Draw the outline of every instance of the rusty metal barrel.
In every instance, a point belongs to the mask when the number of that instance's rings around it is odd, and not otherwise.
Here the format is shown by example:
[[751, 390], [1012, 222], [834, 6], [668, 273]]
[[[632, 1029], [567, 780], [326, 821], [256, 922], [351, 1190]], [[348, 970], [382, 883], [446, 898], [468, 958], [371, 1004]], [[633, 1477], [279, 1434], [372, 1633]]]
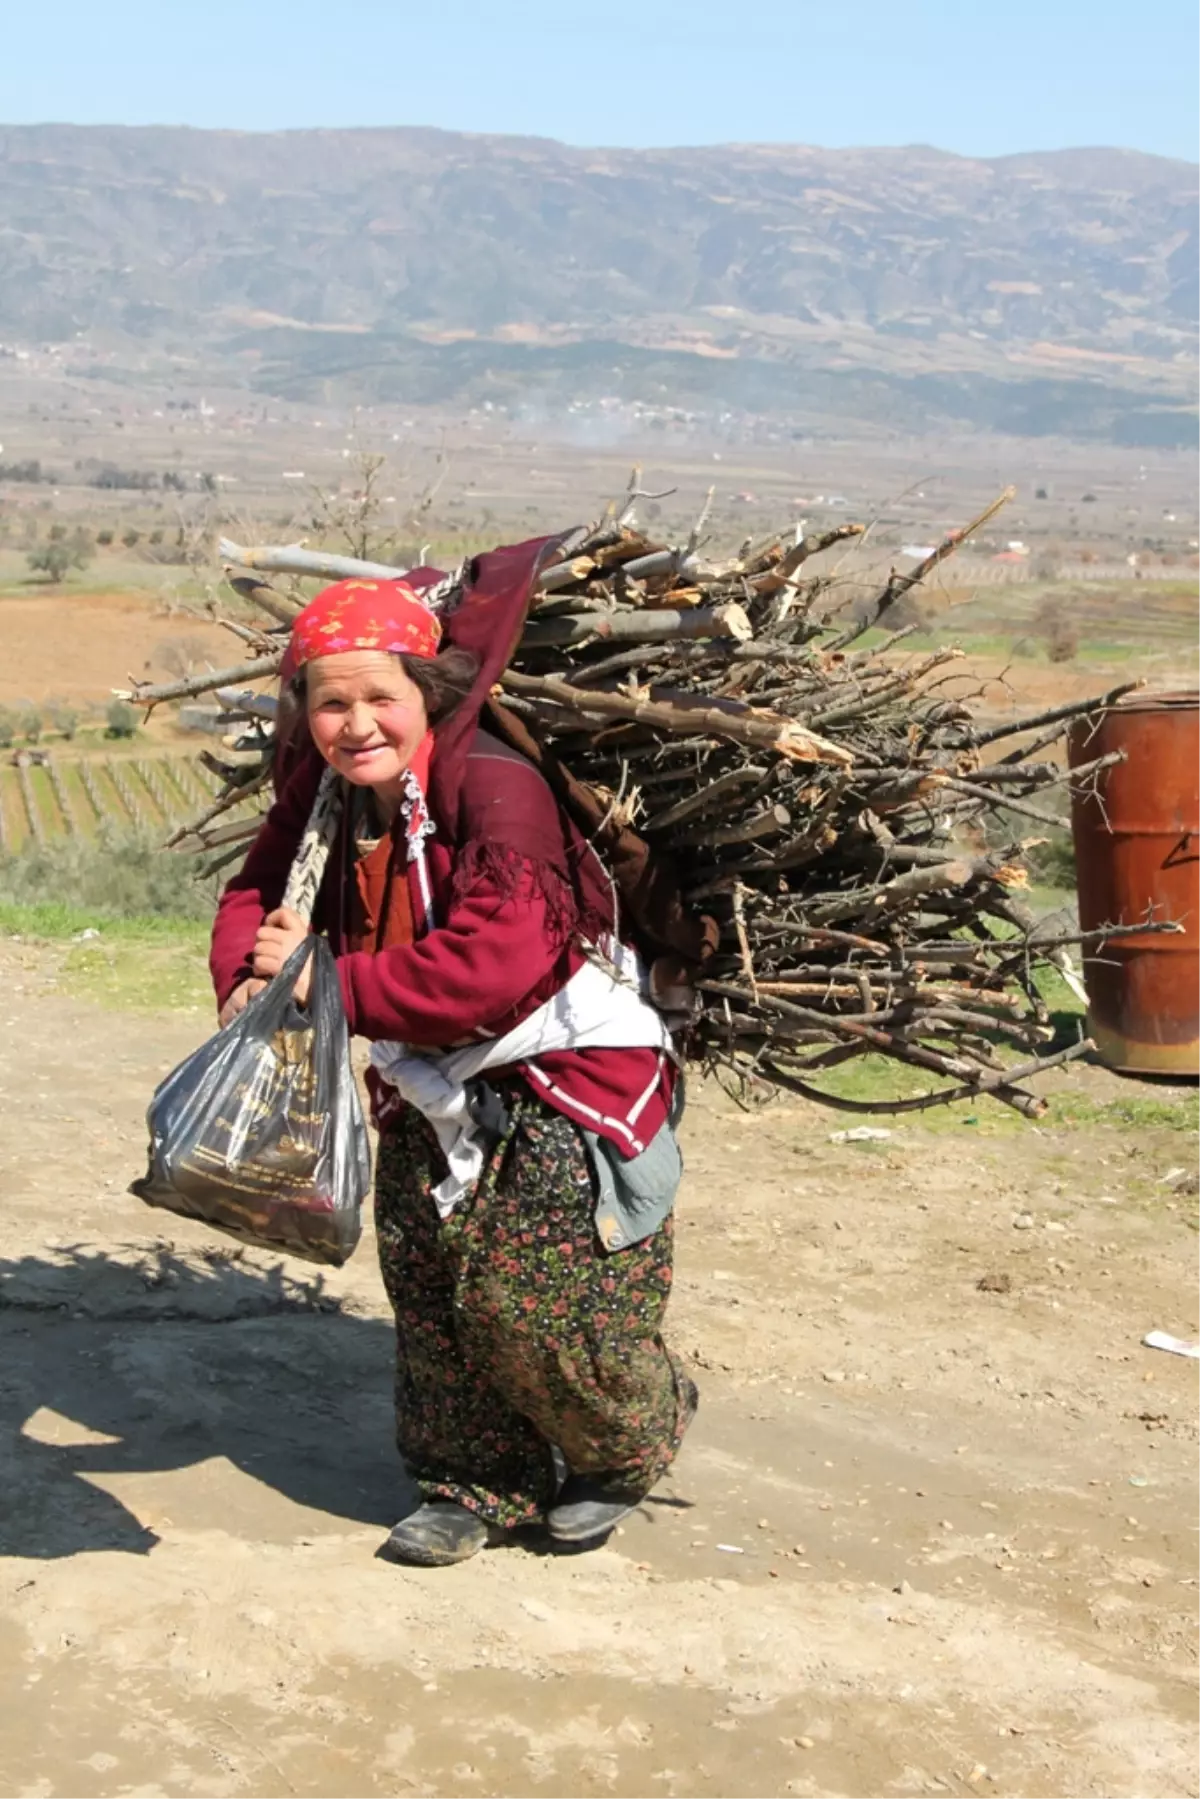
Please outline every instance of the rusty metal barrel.
[[1134, 924], [1148, 917], [1180, 923], [1181, 933], [1138, 933], [1085, 947], [1085, 980], [1089, 1004], [1089, 1031], [1104, 1062], [1132, 1073], [1195, 1076], [1200, 1064], [1200, 692], [1137, 695], [1073, 725], [1068, 742], [1069, 763], [1076, 768], [1112, 751], [1123, 751], [1125, 760], [1101, 772], [1093, 791], [1073, 798], [1072, 819], [1081, 928], [1086, 933], [1110, 924]]

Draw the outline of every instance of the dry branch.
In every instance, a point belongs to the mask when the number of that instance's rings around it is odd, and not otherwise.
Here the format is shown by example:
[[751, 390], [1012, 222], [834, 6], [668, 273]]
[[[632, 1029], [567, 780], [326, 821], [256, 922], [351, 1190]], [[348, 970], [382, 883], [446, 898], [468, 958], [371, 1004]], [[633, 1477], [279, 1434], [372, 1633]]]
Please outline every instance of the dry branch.
[[117, 698], [147, 707], [170, 701], [192, 697], [249, 680], [266, 678], [277, 673], [282, 662], [284, 651], [218, 670], [201, 673], [172, 682], [158, 685], [136, 682], [128, 689], [114, 691]]

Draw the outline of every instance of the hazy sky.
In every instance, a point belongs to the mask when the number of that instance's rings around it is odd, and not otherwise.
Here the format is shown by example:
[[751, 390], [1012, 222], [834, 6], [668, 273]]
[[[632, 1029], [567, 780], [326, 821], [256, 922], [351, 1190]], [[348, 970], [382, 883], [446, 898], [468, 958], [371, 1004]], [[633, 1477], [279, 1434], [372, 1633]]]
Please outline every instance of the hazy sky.
[[576, 143], [640, 146], [783, 140], [831, 146], [927, 143], [976, 156], [1078, 145], [1121, 145], [1196, 160], [1198, 13], [1192, 0], [847, 0], [359, 0], [11, 0], [0, 9], [0, 123], [48, 121], [186, 124], [251, 129], [400, 124], [557, 137]]

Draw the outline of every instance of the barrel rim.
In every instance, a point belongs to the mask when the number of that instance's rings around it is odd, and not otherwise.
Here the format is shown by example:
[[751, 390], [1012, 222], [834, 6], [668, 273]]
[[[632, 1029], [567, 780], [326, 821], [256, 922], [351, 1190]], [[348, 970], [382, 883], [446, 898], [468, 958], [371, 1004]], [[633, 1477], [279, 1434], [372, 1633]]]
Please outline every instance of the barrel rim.
[[1131, 694], [1106, 707], [1100, 709], [1107, 713], [1118, 713], [1172, 711], [1200, 708], [1200, 688], [1189, 688], [1150, 693]]

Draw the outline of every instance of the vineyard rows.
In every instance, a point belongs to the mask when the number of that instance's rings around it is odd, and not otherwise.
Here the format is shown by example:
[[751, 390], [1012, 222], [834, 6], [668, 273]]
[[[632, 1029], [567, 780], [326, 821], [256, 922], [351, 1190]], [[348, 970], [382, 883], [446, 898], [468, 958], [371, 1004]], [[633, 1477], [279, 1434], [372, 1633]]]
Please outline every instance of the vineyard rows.
[[[216, 779], [191, 756], [163, 755], [149, 758], [107, 757], [49, 762], [43, 765], [0, 766], [0, 853], [12, 853], [70, 838], [94, 839], [103, 829], [124, 833], [138, 831], [159, 840], [211, 803], [219, 787]], [[230, 821], [252, 815], [257, 806], [253, 800], [229, 812]]]

